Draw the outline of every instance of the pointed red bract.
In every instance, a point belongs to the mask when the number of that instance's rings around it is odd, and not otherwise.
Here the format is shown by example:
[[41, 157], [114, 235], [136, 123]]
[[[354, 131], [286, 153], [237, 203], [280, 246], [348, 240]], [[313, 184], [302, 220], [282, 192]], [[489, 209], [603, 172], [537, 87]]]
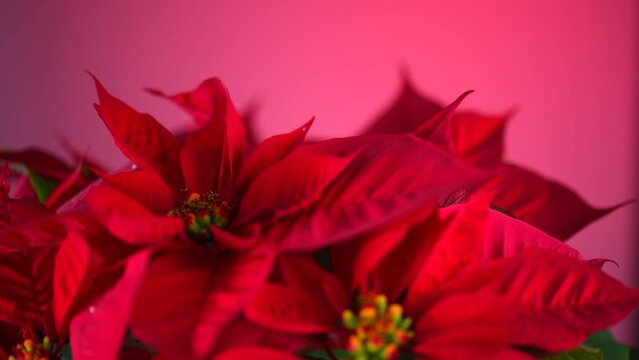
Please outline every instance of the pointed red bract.
[[183, 171], [188, 189], [193, 192], [202, 193], [213, 189], [219, 192], [223, 173], [222, 168], [224, 154], [223, 149], [225, 140], [224, 138], [225, 124], [221, 121], [210, 121], [202, 127], [186, 137], [180, 156]]
[[243, 193], [253, 180], [264, 171], [283, 159], [302, 144], [314, 120], [314, 118], [299, 128], [287, 134], [276, 135], [268, 138], [258, 145], [252, 155], [248, 159], [239, 176], [235, 190], [238, 193]]
[[513, 256], [530, 247], [546, 249], [570, 257], [580, 259], [580, 255], [576, 250], [525, 223], [488, 208], [490, 198], [488, 193], [480, 192], [466, 204], [453, 206], [440, 210], [441, 221], [450, 222], [443, 233], [437, 235], [437, 240], [429, 250], [428, 258], [414, 261], [421, 265], [419, 272], [409, 288], [404, 302], [410, 311], [422, 311], [428, 304], [424, 299], [431, 293], [460, 274], [480, 264], [496, 259]]
[[451, 123], [454, 113], [463, 100], [473, 91], [467, 91], [461, 95], [452, 103], [444, 108], [428, 120], [422, 123], [419, 127], [414, 130], [413, 134], [436, 145], [448, 153], [455, 154], [455, 145], [452, 141], [450, 133], [452, 125]]
[[125, 171], [114, 174], [108, 174], [94, 169], [93, 171], [103, 180], [112, 187], [142, 204], [150, 210], [157, 213], [170, 211], [173, 207], [173, 195], [170, 188], [156, 175], [150, 171], [140, 170]]
[[513, 216], [534, 226], [561, 240], [568, 239], [587, 225], [626, 204], [603, 208], [595, 208], [588, 204], [577, 194], [560, 183], [546, 179], [533, 172], [514, 165], [502, 165], [496, 177], [487, 186], [496, 190], [496, 194], [494, 202], [496, 206], [510, 212]]
[[344, 171], [352, 159], [323, 155], [310, 154], [293, 155], [287, 159], [273, 166], [255, 179], [242, 199], [238, 215], [237, 222], [241, 224], [253, 221], [260, 221], [266, 223], [274, 222], [281, 219], [293, 216], [311, 207], [321, 199], [328, 188]]
[[171, 244], [177, 239], [186, 238], [183, 220], [177, 217], [157, 216], [141, 204], [110, 187], [95, 187], [87, 196], [86, 201], [93, 213], [112, 234], [132, 245], [152, 245]]
[[287, 331], [302, 334], [324, 333], [331, 332], [339, 319], [339, 312], [331, 311], [330, 305], [325, 303], [325, 299], [313, 297], [311, 293], [305, 292], [296, 288], [273, 284], [268, 284], [263, 286], [251, 303], [245, 310], [246, 317], [256, 323], [280, 331]]
[[[483, 181], [486, 174], [456, 161], [434, 147], [412, 136], [376, 136], [338, 139], [317, 143], [300, 148], [297, 153], [337, 156], [351, 159], [349, 165], [325, 192], [321, 200], [309, 211], [303, 212], [292, 218], [282, 220], [269, 229], [266, 237], [283, 251], [314, 249], [333, 244], [378, 228], [429, 206], [434, 209], [441, 200], [460, 188]], [[396, 159], [404, 159], [399, 164]], [[289, 161], [292, 156], [281, 163]]]
[[505, 128], [512, 115], [508, 114], [500, 116], [489, 116], [466, 112], [460, 112], [455, 114], [451, 119], [450, 128], [450, 134], [457, 156], [465, 162], [483, 168], [493, 168], [502, 164], [504, 153], [504, 136]]
[[406, 86], [393, 105], [375, 120], [363, 133], [368, 134], [399, 133], [418, 133], [422, 139], [429, 141], [449, 152], [451, 142], [458, 157], [469, 164], [486, 169], [497, 170], [497, 175], [492, 182], [493, 188], [498, 192], [495, 203], [498, 207], [561, 240], [566, 240], [592, 222], [613, 211], [624, 204], [603, 208], [595, 208], [587, 203], [577, 194], [566, 186], [540, 176], [519, 166], [508, 164], [503, 161], [505, 127], [511, 115], [488, 116], [476, 113], [459, 113], [451, 115], [466, 93], [444, 109], [419, 93], [404, 79]]
[[170, 186], [176, 189], [183, 187], [184, 183], [180, 166], [179, 155], [180, 144], [170, 132], [149, 115], [139, 113], [118, 99], [110, 95], [98, 80], [94, 77], [100, 103], [96, 105], [96, 109], [112, 135], [116, 144], [126, 156], [130, 158], [134, 163], [144, 169], [155, 172]]
[[536, 358], [510, 347], [509, 329], [514, 317], [512, 304], [497, 296], [479, 293], [449, 297], [444, 299], [426, 311], [415, 325], [416, 336], [415, 340], [416, 344], [411, 350], [415, 353], [428, 358], [439, 359], [501, 359], [505, 360], [526, 359], [532, 360]]
[[57, 332], [63, 338], [68, 336], [70, 321], [72, 316], [84, 305], [83, 301], [87, 299], [87, 290], [92, 286], [95, 281], [96, 270], [101, 262], [99, 258], [89, 247], [84, 238], [72, 231], [67, 238], [61, 244], [55, 258], [55, 266], [53, 282], [54, 290], [52, 303], [53, 309], [53, 314]]
[[[210, 173], [205, 167], [213, 165], [214, 183], [214, 189], [218, 191], [227, 189], [232, 185], [232, 181], [238, 176], [244, 161], [246, 146], [246, 135], [244, 126], [231, 100], [227, 89], [218, 78], [210, 78], [201, 83], [195, 90], [167, 97], [173, 101], [193, 115], [202, 128], [195, 133], [192, 140], [187, 139], [186, 148], [190, 155], [182, 155], [182, 164], [186, 167], [184, 176], [191, 179], [189, 185], [198, 188], [202, 186], [209, 186], [213, 184], [196, 182], [198, 172]], [[161, 91], [153, 93], [162, 95]], [[202, 161], [196, 161], [192, 159], [199, 159]], [[198, 170], [198, 166], [204, 168]]]
[[402, 79], [402, 88], [399, 94], [391, 105], [378, 116], [360, 133], [364, 135], [381, 134], [394, 134], [411, 133], [416, 129], [424, 122], [439, 112], [442, 108], [440, 105], [426, 98], [417, 91], [408, 76], [408, 74], [403, 74]]
[[92, 302], [75, 316], [71, 322], [71, 347], [74, 359], [84, 360], [97, 359], [114, 359], [118, 357], [128, 325], [129, 319], [133, 305], [134, 294], [144, 277], [150, 251], [141, 251], [132, 256], [128, 261], [123, 274], [111, 288], [97, 300]]
[[552, 352], [565, 351], [579, 345], [591, 334], [606, 328], [624, 318], [634, 309], [639, 306], [639, 291], [627, 287], [584, 261], [539, 248], [527, 248], [515, 256], [492, 261], [484, 265], [448, 284], [450, 291], [458, 292], [489, 293], [494, 294], [515, 305], [514, 312], [515, 318], [508, 328], [511, 343], [522, 346], [530, 346]]
[[71, 198], [81, 187], [81, 180], [82, 170], [85, 165], [81, 160], [74, 171], [56, 187], [46, 200], [45, 204], [48, 208], [55, 209], [59, 208], [62, 204]]
[[216, 257], [213, 252], [182, 248], [169, 248], [157, 253], [151, 261], [145, 278], [137, 294], [131, 321], [132, 332], [137, 338], [173, 358], [203, 359], [209, 357], [221, 331], [240, 313], [243, 306], [252, 296], [265, 279], [270, 269], [270, 257], [266, 255], [236, 256], [229, 254], [225, 258]]

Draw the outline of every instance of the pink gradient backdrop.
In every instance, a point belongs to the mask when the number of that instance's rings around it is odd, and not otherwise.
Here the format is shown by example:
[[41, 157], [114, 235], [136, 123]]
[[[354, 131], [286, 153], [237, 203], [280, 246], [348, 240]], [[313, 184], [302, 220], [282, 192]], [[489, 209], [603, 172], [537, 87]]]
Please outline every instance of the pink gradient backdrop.
[[[477, 90], [463, 106], [467, 108], [502, 112], [515, 106], [519, 111], [508, 129], [507, 156], [568, 184], [596, 205], [610, 205], [636, 196], [638, 89], [639, 4], [636, 0], [448, 1], [401, 1], [391, 4], [371, 1], [332, 2], [272, 1], [109, 1], [1, 1], [0, 6], [0, 66], [0, 146], [18, 148], [33, 144], [59, 151], [56, 135], [63, 134], [79, 147], [104, 160], [122, 160], [91, 107], [96, 95], [84, 70], [89, 68], [116, 94], [140, 110], [148, 111], [172, 128], [187, 121], [187, 116], [163, 101], [139, 91], [146, 85], [173, 92], [190, 88], [206, 77], [217, 74], [227, 83], [239, 108], [256, 101], [260, 106], [258, 125], [264, 135], [295, 127], [314, 115], [318, 118], [312, 131], [317, 135], [348, 135], [362, 127], [365, 121], [391, 101], [399, 87], [399, 65], [408, 67], [418, 87], [445, 103], [469, 88]], [[615, 258], [621, 267], [607, 266], [609, 273], [638, 287], [636, 233], [637, 206], [624, 208], [580, 233], [570, 242], [588, 257]], [[627, 342], [633, 336], [629, 321], [616, 329]]]

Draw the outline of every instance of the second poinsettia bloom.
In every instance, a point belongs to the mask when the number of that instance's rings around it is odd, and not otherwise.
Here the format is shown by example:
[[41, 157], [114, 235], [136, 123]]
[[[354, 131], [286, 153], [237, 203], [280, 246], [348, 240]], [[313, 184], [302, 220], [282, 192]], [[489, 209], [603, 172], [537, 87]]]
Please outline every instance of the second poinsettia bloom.
[[549, 356], [576, 348], [591, 334], [619, 321], [639, 305], [639, 291], [627, 287], [604, 273], [595, 263], [582, 260], [579, 253], [565, 244], [520, 221], [490, 209], [482, 194], [464, 204], [445, 208], [416, 222], [408, 221], [395, 223], [388, 229], [333, 248], [330, 265], [321, 265], [312, 257], [293, 255], [280, 256], [269, 283], [263, 286], [244, 312], [248, 319], [276, 332], [308, 336], [308, 343], [297, 350], [304, 353], [310, 350], [339, 353], [358, 360], [411, 358], [426, 359], [536, 359], [538, 353]]

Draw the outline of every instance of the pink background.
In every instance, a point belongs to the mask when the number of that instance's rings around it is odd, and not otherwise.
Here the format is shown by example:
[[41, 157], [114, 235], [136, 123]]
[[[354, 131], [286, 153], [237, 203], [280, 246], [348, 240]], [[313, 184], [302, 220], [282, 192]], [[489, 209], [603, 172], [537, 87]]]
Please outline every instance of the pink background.
[[[259, 104], [258, 127], [266, 135], [293, 128], [314, 115], [318, 118], [312, 131], [317, 135], [350, 135], [393, 99], [399, 87], [399, 65], [408, 67], [418, 87], [445, 103], [469, 88], [477, 91], [463, 105], [467, 108], [501, 112], [516, 107], [519, 111], [508, 129], [507, 156], [570, 185], [595, 205], [610, 205], [636, 196], [638, 92], [639, 3], [635, 0], [451, 1], [397, 1], [391, 4], [373, 1], [187, 1], [0, 1], [0, 94], [0, 147], [19, 148], [34, 144], [59, 152], [58, 136], [63, 134], [78, 146], [101, 160], [122, 160], [91, 106], [96, 96], [84, 69], [92, 70], [114, 94], [174, 128], [187, 122], [187, 116], [169, 104], [140, 91], [143, 86], [153, 86], [172, 92], [190, 88], [206, 77], [217, 74], [227, 83], [239, 109], [253, 102]], [[607, 266], [606, 271], [638, 287], [636, 235], [637, 205], [631, 205], [592, 225], [570, 241], [588, 257], [614, 258], [622, 267]], [[637, 334], [627, 321], [616, 330], [628, 342]]]

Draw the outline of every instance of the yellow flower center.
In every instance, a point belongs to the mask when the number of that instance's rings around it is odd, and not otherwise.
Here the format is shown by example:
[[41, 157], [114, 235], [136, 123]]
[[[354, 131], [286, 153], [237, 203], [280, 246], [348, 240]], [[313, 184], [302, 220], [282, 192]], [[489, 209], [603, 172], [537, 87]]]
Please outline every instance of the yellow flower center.
[[400, 348], [408, 343], [414, 334], [410, 329], [412, 322], [411, 318], [403, 316], [403, 309], [401, 305], [397, 304], [388, 305], [387, 297], [378, 293], [361, 296], [358, 300], [359, 308], [357, 314], [350, 310], [343, 311], [342, 320], [345, 327], [353, 332], [348, 341], [348, 349], [354, 360], [392, 359], [396, 357]]
[[8, 360], [52, 360], [52, 352], [53, 346], [49, 338], [46, 335], [41, 342], [37, 342], [33, 339], [27, 337], [22, 343], [17, 345], [13, 348], [14, 354], [9, 356]]
[[227, 201], [222, 201], [217, 193], [211, 191], [204, 194], [192, 193], [185, 202], [173, 210], [169, 212], [168, 216], [178, 216], [185, 219], [185, 224], [188, 234], [198, 242], [208, 243], [212, 240], [211, 225], [222, 228], [228, 225], [230, 215], [234, 205]]

